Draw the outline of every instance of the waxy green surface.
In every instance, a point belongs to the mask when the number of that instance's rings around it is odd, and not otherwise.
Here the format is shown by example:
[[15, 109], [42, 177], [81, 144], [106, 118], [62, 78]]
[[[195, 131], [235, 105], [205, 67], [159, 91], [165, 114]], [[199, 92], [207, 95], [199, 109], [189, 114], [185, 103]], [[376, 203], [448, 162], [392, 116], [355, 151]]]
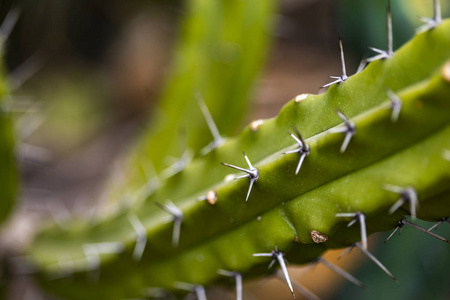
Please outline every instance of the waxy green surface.
[[[401, 186], [412, 185], [417, 189], [421, 203], [417, 217], [430, 220], [449, 216], [450, 163], [441, 156], [443, 149], [450, 149], [450, 83], [441, 77], [440, 68], [450, 56], [450, 22], [446, 21], [437, 28], [417, 36], [390, 59], [372, 63], [367, 69], [341, 84], [333, 86], [324, 95], [310, 95], [300, 103], [291, 100], [275, 119], [265, 121], [256, 133], [246, 128], [241, 134], [206, 156], [194, 160], [186, 169], [164, 182], [162, 187], [140, 205], [131, 208], [144, 225], [148, 233], [148, 242], [141, 261], [132, 260], [135, 233], [127, 218], [129, 211], [105, 217], [96, 224], [82, 225], [67, 231], [56, 228], [48, 229], [39, 236], [30, 250], [31, 260], [46, 274], [55, 275], [69, 271], [61, 268], [60, 261], [73, 261], [75, 270], [83, 270], [87, 266], [82, 247], [84, 243], [121, 242], [126, 246], [124, 253], [100, 256], [103, 262], [98, 280], [90, 280], [85, 272], [76, 273], [75, 277], [43, 282], [52, 290], [62, 295], [69, 294], [74, 299], [115, 299], [140, 296], [144, 288], [154, 286], [172, 289], [175, 280], [207, 285], [218, 279], [217, 269], [237, 270], [249, 274], [264, 274], [268, 260], [250, 256], [257, 252], [270, 252], [276, 244], [280, 250], [287, 252], [290, 261], [300, 263], [312, 260], [328, 248], [342, 247], [359, 240], [358, 225], [346, 229], [349, 220], [334, 217], [336, 213], [361, 211], [366, 214], [369, 232], [392, 229], [407, 212], [407, 206], [390, 217], [386, 212], [399, 196], [381, 188], [385, 182]], [[223, 162], [246, 167], [242, 154], [243, 149], [260, 173], [249, 200], [245, 203], [249, 179], [224, 182], [224, 176], [233, 172], [218, 163]], [[152, 203], [156, 201], [163, 203], [169, 198], [185, 213], [179, 247], [171, 246], [172, 226], [171, 218]], [[341, 123], [335, 109], [340, 110], [355, 122], [358, 132], [343, 155], [338, 151], [345, 135], [327, 130]], [[286, 150], [294, 149], [294, 142], [288, 133], [293, 125], [298, 127], [311, 149], [298, 175], [294, 174], [299, 156], [295, 154], [283, 155]], [[404, 102], [398, 122], [391, 122], [390, 103], [385, 94], [387, 88], [396, 92]], [[216, 189], [219, 197], [215, 206], [196, 200], [210, 188]], [[314, 229], [329, 236], [329, 241], [315, 246], [308, 233]]]

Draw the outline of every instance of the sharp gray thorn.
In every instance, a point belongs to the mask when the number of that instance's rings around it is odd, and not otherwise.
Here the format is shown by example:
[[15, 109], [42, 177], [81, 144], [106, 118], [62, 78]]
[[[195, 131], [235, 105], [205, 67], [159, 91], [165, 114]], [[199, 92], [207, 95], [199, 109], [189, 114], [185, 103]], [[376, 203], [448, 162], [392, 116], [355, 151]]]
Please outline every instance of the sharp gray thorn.
[[294, 149], [296, 150], [291, 150], [283, 153], [284, 155], [288, 154], [297, 153], [299, 152], [299, 149]]
[[235, 277], [236, 283], [236, 299], [238, 300], [242, 300], [243, 296], [242, 297], [243, 292], [242, 279], [242, 275], [240, 273], [236, 273]]
[[410, 210], [411, 217], [414, 221], [416, 218], [416, 210], [419, 205], [418, 197], [417, 195], [417, 191], [412, 187], [406, 187], [404, 188], [392, 185], [386, 184], [385, 183], [384, 188], [385, 190], [399, 194], [400, 194], [401, 198], [389, 209], [389, 213], [391, 214], [393, 213], [401, 207], [404, 203], [408, 202], [410, 207], [409, 206]]
[[418, 16], [419, 20], [421, 20], [421, 21], [426, 23], [431, 21], [434, 19], [432, 18], [425, 17], [421, 16]]
[[361, 239], [362, 244], [363, 248], [367, 250], [368, 247], [367, 242], [367, 233], [366, 229], [365, 216], [363, 213], [359, 213], [357, 216], [359, 220], [360, 225]]
[[299, 292], [301, 294], [307, 299], [310, 300], [319, 300], [321, 299], [309, 290], [297, 282], [293, 281], [292, 283], [295, 290]]
[[355, 217], [356, 215], [356, 213], [338, 213], [334, 216], [339, 217]]
[[172, 239], [172, 246], [174, 247], [178, 247], [179, 244], [180, 234], [182, 220], [180, 219], [175, 219], [174, 222], [173, 234]]
[[406, 220], [403, 221], [404, 224], [419, 230], [436, 238], [442, 241], [450, 244], [450, 241], [438, 235], [428, 231], [424, 228], [408, 221]]
[[87, 270], [91, 271], [92, 270], [98, 269], [100, 265], [100, 258], [99, 258], [97, 253], [95, 253], [87, 248], [83, 247], [86, 258], [87, 266]]
[[122, 252], [124, 248], [122, 244], [117, 242], [104, 242], [100, 243], [88, 243], [82, 245], [83, 250], [87, 264], [87, 271], [93, 271], [98, 270], [95, 272], [90, 272], [86, 275], [90, 278], [89, 279], [94, 281], [98, 281], [100, 274], [100, 254], [107, 254], [118, 253]]
[[367, 256], [379, 266], [385, 273], [395, 281], [398, 282], [398, 281], [395, 277], [380, 261], [367, 250], [362, 247], [359, 243], [356, 243], [356, 246]]
[[430, 30], [437, 26], [442, 22], [442, 18], [440, 2], [439, 0], [433, 0], [433, 18], [419, 17], [421, 21], [425, 23], [424, 25], [420, 26], [417, 30], [418, 33], [422, 33], [421, 32]]
[[343, 44], [342, 40], [339, 36], [340, 56], [341, 54], [342, 75], [341, 79], [344, 81], [348, 78], [346, 72], [346, 68], [344, 55]]
[[303, 276], [309, 272], [311, 272], [309, 271], [316, 267], [318, 263], [317, 260], [314, 260], [312, 261], [307, 265], [303, 271], [302, 277]]
[[428, 21], [424, 19], [426, 18], [420, 18], [422, 22], [423, 22], [427, 23], [417, 28], [416, 33], [420, 33], [425, 32], [435, 27], [435, 25], [433, 25]]
[[95, 249], [96, 254], [109, 254], [120, 253], [124, 250], [124, 246], [122, 243], [118, 242], [101, 242], [97, 243], [89, 243], [82, 245], [85, 246], [90, 247], [90, 249]]
[[295, 174], [297, 175], [300, 170], [301, 167], [305, 158], [309, 155], [310, 151], [309, 147], [303, 139], [300, 133], [297, 128], [293, 127], [296, 134], [296, 135], [290, 132], [289, 133], [294, 140], [295, 140], [298, 145], [298, 149], [286, 152], [284, 153], [286, 154], [295, 153], [299, 153], [300, 155], [299, 162], [296, 169]]
[[436, 228], [437, 229], [443, 222], [444, 221], [440, 221], [438, 222], [432, 226], [427, 230], [429, 232]]
[[349, 132], [347, 132], [345, 136], [344, 140], [341, 146], [340, 151], [342, 153], [344, 153], [348, 146], [351, 139], [353, 135], [353, 133]]
[[206, 292], [203, 286], [201, 285], [197, 285], [195, 288], [195, 292], [198, 300], [207, 300], [206, 296]]
[[450, 217], [447, 217], [443, 218], [437, 222], [437, 223], [430, 227], [427, 231], [431, 231], [436, 228], [437, 229], [441, 224], [445, 222], [449, 222], [450, 224]]
[[236, 282], [236, 300], [242, 300], [242, 276], [241, 274], [237, 272], [233, 272], [224, 270], [218, 270], [218, 274], [223, 275], [223, 276], [234, 277], [234, 278]]
[[341, 268], [329, 262], [323, 258], [319, 256], [318, 261], [339, 275], [345, 278], [357, 286], [364, 288], [366, 287], [363, 283]]
[[195, 91], [195, 95], [198, 103], [204, 117], [211, 133], [213, 137], [214, 141], [210, 144], [212, 149], [209, 152], [218, 147], [223, 143], [223, 138], [222, 138], [209, 110], [206, 105], [199, 91]]
[[181, 282], [175, 282], [174, 285], [175, 288], [192, 292], [195, 292], [196, 295], [198, 300], [206, 300], [206, 293], [204, 287], [201, 285], [197, 285], [189, 283]]
[[[302, 145], [303, 145], [303, 143], [301, 139], [299, 137], [294, 134], [290, 132], [289, 133], [294, 140], [295, 140], [297, 144]], [[296, 132], [297, 135], [300, 134]]]
[[231, 277], [233, 277], [235, 273], [235, 272], [225, 270], [221, 269], [220, 269], [216, 272], [220, 275]]
[[[252, 174], [251, 171], [248, 170], [240, 167], [225, 163], [221, 162], [221, 164], [227, 167], [229, 167], [246, 173], [250, 175]], [[244, 177], [247, 177], [249, 176], [245, 175]], [[239, 177], [239, 178], [243, 178], [243, 177]]]
[[143, 291], [146, 296], [154, 298], [175, 299], [175, 296], [167, 291], [166, 289], [158, 287], [148, 287]]
[[10, 80], [11, 89], [14, 91], [20, 88], [20, 87], [43, 67], [44, 63], [40, 53], [35, 53], [14, 70], [9, 74]]
[[196, 285], [191, 283], [181, 282], [177, 281], [175, 282], [174, 283], [174, 287], [181, 290], [192, 291], [194, 290]]
[[413, 189], [409, 189], [408, 191], [409, 197], [410, 201], [409, 199], [411, 218], [413, 220], [415, 220], [417, 216], [416, 211], [416, 210], [419, 206], [419, 200], [418, 202], [417, 192]]
[[350, 253], [353, 249], [355, 246], [355, 244], [354, 244], [350, 246], [339, 255], [338, 259], [339, 259], [345, 255], [346, 253]]
[[269, 265], [269, 270], [277, 260], [281, 268], [285, 279], [294, 298], [295, 298], [295, 294], [294, 294], [292, 286], [287, 269], [285, 260], [284, 259], [284, 254], [278, 250], [277, 246], [275, 246], [275, 250], [274, 250], [270, 253], [261, 253], [253, 254], [254, 257], [272, 257], [272, 261]]
[[348, 119], [343, 113], [336, 109], [336, 113], [343, 122], [345, 127], [341, 128], [335, 128], [330, 131], [333, 133], [346, 133], [343, 143], [341, 146], [340, 151], [342, 154], [346, 150], [351, 139], [356, 133], [356, 128], [355, 124]]
[[183, 216], [181, 209], [180, 211], [169, 199], [168, 204], [162, 204], [158, 202], [154, 202], [156, 206], [157, 206], [173, 216], [174, 217], [178, 218], [182, 218]]
[[295, 174], [297, 175], [299, 172], [301, 168], [303, 162], [307, 154], [303, 153], [304, 154], [301, 154], [298, 165], [297, 166]]
[[174, 228], [173, 226], [172, 243], [173, 247], [177, 247], [179, 243], [181, 226], [184, 216], [183, 212], [171, 202], [169, 200], [167, 205], [162, 204], [158, 202], [154, 202], [157, 206], [173, 216]]
[[341, 119], [345, 124], [349, 124], [351, 123], [350, 121], [341, 111], [337, 110], [336, 109], [336, 113]]
[[211, 152], [212, 151], [213, 151], [216, 147], [217, 149], [216, 144], [214, 140], [206, 146], [200, 150], [200, 155], [204, 156]]
[[247, 194], [246, 199], [245, 201], [247, 202], [251, 192], [253, 184], [254, 184], [255, 180], [256, 179], [250, 179], [249, 187], [248, 190]]
[[245, 152], [243, 153], [248, 165], [249, 165], [249, 170], [232, 165], [228, 164], [222, 162], [221, 164], [225, 166], [233, 168], [239, 170], [248, 174], [249, 175], [241, 176], [237, 177], [236, 179], [247, 177], [250, 179], [250, 183], [246, 198], [246, 203], [248, 199], [251, 191], [254, 184], [259, 178], [259, 171], [255, 168], [252, 165]]
[[167, 179], [177, 174], [183, 170], [190, 161], [191, 161], [192, 157], [191, 151], [187, 149], [179, 159], [174, 163], [160, 173], [161, 174], [160, 178], [163, 179]]
[[368, 62], [367, 63], [367, 59], [362, 59], [357, 69], [356, 73], [360, 73], [366, 66]]
[[248, 165], [250, 170], [253, 170], [254, 168], [251, 163], [246, 154], [245, 153], [244, 151], [243, 153], [244, 157]]
[[134, 260], [139, 261], [141, 260], [147, 241], [147, 236], [145, 227], [135, 214], [134, 213], [129, 215], [128, 214], [128, 219], [136, 233], [136, 242], [134, 250], [132, 255]]
[[14, 7], [8, 12], [0, 28], [0, 36], [1, 40], [0, 42], [4, 44], [8, 39], [11, 33], [14, 28], [21, 13], [21, 9], [17, 8], [19, 7]]
[[252, 255], [254, 257], [271, 257], [274, 255], [271, 253], [257, 253]]
[[36, 163], [45, 165], [49, 163], [53, 155], [53, 153], [48, 149], [38, 146], [22, 142], [21, 142], [18, 148], [18, 156], [19, 156], [21, 160], [34, 162]]
[[343, 82], [343, 80], [341, 79], [337, 79], [339, 80], [336, 80], [327, 84], [324, 85], [320, 88], [325, 88], [335, 84]]
[[348, 223], [347, 227], [348, 227], [352, 226], [357, 220], [360, 224], [361, 240], [365, 249], [367, 249], [367, 234], [365, 220], [365, 216], [364, 214], [360, 212], [355, 212], [357, 213], [338, 213], [334, 216], [339, 217], [351, 217], [354, 219]]
[[352, 221], [347, 224], [347, 227], [351, 227], [355, 222], [356, 224], [357, 219], [356, 218], [352, 220]]
[[403, 219], [399, 221], [396, 226], [392, 233], [391, 233], [385, 241], [384, 243], [386, 243], [395, 233], [399, 228], [400, 230], [399, 234], [400, 232], [401, 234], [401, 229], [404, 225], [404, 219]]
[[434, 16], [433, 18], [438, 24], [442, 22], [442, 16], [441, 11], [440, 0], [434, 0], [434, 4], [433, 2], [434, 8]]
[[305, 148], [308, 148], [306, 147], [307, 145], [300, 132], [298, 129], [299, 128], [294, 127], [295, 132], [297, 136], [300, 141], [302, 146]]
[[369, 47], [369, 49], [379, 54], [369, 58], [365, 59], [367, 63], [382, 59], [387, 59], [393, 56], [394, 53], [393, 48], [393, 41], [392, 24], [392, 20], [390, 4], [390, 0], [388, 0], [386, 16], [387, 26], [387, 46], [388, 50], [381, 50], [373, 47]]
[[391, 107], [392, 111], [391, 118], [392, 122], [396, 122], [398, 119], [399, 115], [401, 111], [402, 106], [402, 102], [401, 100], [392, 90], [388, 89], [387, 88], [386, 93], [388, 97], [391, 101]]
[[276, 257], [279, 263], [283, 273], [286, 281], [288, 285], [292, 295], [295, 300], [295, 295], [293, 289], [289, 276], [284, 258], [283, 253], [277, 250], [276, 253]]
[[330, 132], [333, 133], [345, 133], [347, 132], [347, 128], [345, 127], [344, 127], [338, 126], [340, 127], [335, 127], [330, 129]]
[[376, 53], [384, 55], [386, 51], [376, 48], [372, 47], [367, 47], [374, 52], [376, 52]]
[[[192, 159], [193, 156], [190, 150], [185, 147], [186, 149], [178, 160], [167, 168], [162, 171], [160, 176], [162, 179], [166, 179], [171, 177], [181, 172]], [[180, 140], [183, 139], [182, 143], [186, 144], [187, 142], [186, 141], [185, 134], [181, 134], [180, 136]], [[180, 149], [182, 148], [180, 144]], [[181, 149], [180, 154], [182, 151]], [[184, 132], [183, 130], [182, 133]]]
[[387, 51], [372, 47], [370, 47], [368, 48], [374, 52], [379, 53], [376, 55], [365, 59], [367, 63], [369, 63], [377, 60], [390, 58], [393, 54], [392, 52], [392, 55]]
[[[293, 289], [303, 295], [306, 299], [311, 300], [320, 300], [320, 298], [299, 283], [293, 280], [291, 282]], [[285, 279], [283, 274], [280, 269], [276, 273], [276, 275], [279, 279], [284, 281]]]
[[384, 184], [383, 187], [385, 190], [390, 191], [394, 193], [401, 194], [403, 192], [404, 188], [397, 186], [389, 184]]
[[378, 60], [386, 58], [388, 58], [387, 54], [383, 53], [382, 53], [366, 59], [366, 60], [368, 63]]
[[343, 45], [341, 37], [339, 35], [340, 58], [341, 58], [342, 75], [340, 76], [330, 76], [330, 78], [336, 79], [338, 79], [334, 81], [329, 83], [322, 86], [322, 88], [328, 87], [334, 84], [337, 84], [345, 81], [349, 78], [348, 77], [346, 73], [346, 68], [344, 54]]
[[268, 269], [272, 269], [271, 268], [277, 260], [276, 259], [272, 259], [272, 260], [268, 266]]
[[388, 49], [387, 53], [389, 57], [392, 57], [394, 52], [393, 49], [393, 37], [392, 22], [391, 5], [390, 0], [388, 0], [387, 15], [387, 23], [388, 41]]

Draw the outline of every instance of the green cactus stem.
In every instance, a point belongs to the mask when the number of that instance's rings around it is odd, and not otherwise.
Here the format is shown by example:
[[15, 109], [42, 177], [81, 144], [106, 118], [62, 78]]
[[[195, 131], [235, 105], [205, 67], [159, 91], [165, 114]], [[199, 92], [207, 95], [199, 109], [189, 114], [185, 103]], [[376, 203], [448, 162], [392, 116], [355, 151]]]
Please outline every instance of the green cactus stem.
[[[78, 224], [67, 231], [53, 226], [42, 231], [29, 251], [31, 261], [39, 268], [42, 284], [59, 295], [69, 295], [74, 299], [116, 299], [142, 296], [145, 287], [158, 287], [174, 290], [174, 282], [208, 285], [220, 279], [219, 269], [241, 272], [245, 277], [267, 274], [267, 259], [251, 257], [254, 253], [269, 252], [277, 246], [293, 263], [304, 263], [315, 259], [327, 249], [348, 246], [360, 240], [360, 229], [357, 225], [347, 228], [348, 219], [335, 217], [339, 213], [361, 213], [365, 215], [368, 233], [392, 229], [405, 216], [411, 213], [407, 203], [390, 215], [387, 210], [398, 200], [398, 195], [382, 188], [386, 183], [402, 187], [414, 186], [421, 204], [416, 217], [426, 220], [438, 220], [449, 215], [449, 163], [442, 155], [443, 150], [450, 149], [450, 82], [448, 74], [450, 51], [450, 21], [444, 21], [440, 26], [417, 36], [388, 59], [374, 62], [363, 71], [332, 87], [323, 95], [300, 96], [288, 103], [276, 118], [245, 128], [238, 137], [230, 139], [208, 155], [195, 159], [181, 172], [167, 179], [155, 193], [129, 209], [105, 216], [94, 223]], [[247, 202], [248, 179], [223, 180], [231, 171], [218, 163], [223, 162], [245, 167], [242, 155], [244, 149], [259, 174]], [[182, 213], [183, 217], [178, 247], [172, 246], [173, 219], [152, 203], [166, 203], [169, 198]], [[293, 125], [298, 129], [310, 151], [296, 176], [300, 155], [284, 154], [299, 147], [289, 134]], [[139, 260], [133, 256], [138, 234], [128, 219], [133, 214], [146, 230], [146, 246]], [[389, 89], [401, 100], [401, 110], [395, 122], [392, 117], [392, 101], [386, 94]], [[357, 129], [344, 152], [340, 151], [345, 136], [350, 123]], [[217, 199], [214, 205], [199, 200], [212, 190]], [[313, 230], [328, 239], [320, 244], [310, 237]], [[350, 121], [343, 125], [335, 110], [341, 111]], [[47, 278], [62, 275], [71, 276], [53, 280]]]

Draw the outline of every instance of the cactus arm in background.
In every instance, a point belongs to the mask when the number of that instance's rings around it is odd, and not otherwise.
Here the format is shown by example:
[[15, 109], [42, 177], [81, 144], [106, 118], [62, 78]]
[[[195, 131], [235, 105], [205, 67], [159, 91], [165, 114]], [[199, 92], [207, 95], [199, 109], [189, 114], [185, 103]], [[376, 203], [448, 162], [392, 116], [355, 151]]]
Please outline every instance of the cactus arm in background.
[[[142, 206], [131, 208], [147, 230], [148, 244], [139, 262], [132, 259], [135, 234], [126, 217], [127, 212], [107, 217], [92, 227], [87, 225], [67, 231], [55, 228], [43, 232], [30, 250], [31, 258], [45, 274], [54, 274], [62, 271], [58, 260], [76, 260], [74, 279], [43, 280], [43, 284], [62, 295], [69, 293], [74, 299], [138, 297], [144, 287], [157, 286], [172, 289], [175, 280], [207, 285], [218, 279], [217, 269], [240, 271], [248, 275], [265, 273], [265, 262], [251, 257], [253, 253], [271, 251], [276, 244], [292, 262], [303, 263], [314, 259], [328, 248], [342, 247], [359, 240], [360, 232], [359, 227], [346, 228], [347, 220], [335, 217], [337, 213], [363, 212], [367, 218], [368, 233], [392, 228], [408, 211], [403, 209], [389, 215], [387, 211], [397, 199], [396, 195], [383, 189], [385, 183], [401, 186], [412, 185], [418, 191], [421, 207], [417, 217], [425, 219], [439, 219], [448, 214], [448, 167], [441, 155], [443, 149], [449, 148], [450, 100], [450, 83], [444, 73], [435, 74], [450, 57], [450, 22], [446, 21], [432, 31], [419, 35], [389, 59], [373, 63], [366, 70], [331, 88], [324, 95], [310, 96], [300, 102], [293, 100], [284, 107], [277, 118], [265, 121], [256, 132], [247, 127], [239, 137], [229, 140], [215, 151], [202, 158], [195, 159], [184, 171], [168, 179], [156, 193], [147, 199]], [[254, 165], [260, 174], [248, 203], [244, 201], [248, 183], [239, 181], [221, 182], [228, 170], [217, 163], [221, 161], [239, 164], [241, 149], [258, 162]], [[86, 255], [82, 250], [82, 244], [112, 242], [122, 242], [125, 246], [125, 252], [101, 255], [102, 268], [98, 282], [86, 280]], [[171, 199], [184, 213], [179, 247], [174, 248], [171, 243], [172, 223], [150, 202], [161, 201]], [[305, 160], [299, 174], [295, 175], [298, 158], [281, 154], [292, 149], [292, 140], [288, 133], [292, 124], [298, 127], [310, 149], [310, 154]], [[356, 126], [358, 133], [352, 140], [344, 153], [338, 152], [344, 137], [329, 130], [341, 122], [334, 112], [339, 108]], [[392, 122], [391, 102], [384, 93], [387, 88], [393, 90], [403, 102], [398, 122]], [[196, 200], [212, 187], [217, 193], [217, 203], [213, 206]], [[312, 229], [330, 237], [325, 243], [315, 244], [309, 236]], [[447, 203], [443, 210], [428, 208]], [[416, 64], [424, 57], [431, 58], [424, 63]], [[443, 194], [439, 201], [434, 200]]]
[[[112, 182], [105, 197], [109, 203], [104, 211], [113, 210], [118, 198], [127, 198], [128, 203], [136, 198], [142, 198], [148, 184], [146, 173], [162, 178], [170, 176], [182, 169], [184, 164], [190, 160], [190, 154], [179, 160], [178, 169], [168, 169], [167, 157], [180, 157], [182, 152], [189, 151], [196, 154], [213, 140], [194, 95], [200, 93], [222, 136], [233, 136], [242, 123], [242, 118], [246, 113], [251, 90], [256, 76], [260, 71], [266, 58], [269, 40], [269, 30], [272, 26], [276, 2], [272, 0], [259, 1], [255, 0], [247, 1], [234, 0], [220, 1], [188, 0], [186, 10], [186, 16], [183, 20], [167, 82], [162, 91], [160, 108], [153, 115], [146, 134], [133, 148], [124, 165], [119, 165], [122, 182]], [[186, 145], [182, 145], [180, 150], [180, 132], [185, 133]], [[155, 189], [148, 187], [146, 193], [150, 194]], [[142, 186], [144, 193], [137, 193]], [[155, 187], [158, 181], [153, 177]], [[144, 169], [140, 172], [134, 171]]]

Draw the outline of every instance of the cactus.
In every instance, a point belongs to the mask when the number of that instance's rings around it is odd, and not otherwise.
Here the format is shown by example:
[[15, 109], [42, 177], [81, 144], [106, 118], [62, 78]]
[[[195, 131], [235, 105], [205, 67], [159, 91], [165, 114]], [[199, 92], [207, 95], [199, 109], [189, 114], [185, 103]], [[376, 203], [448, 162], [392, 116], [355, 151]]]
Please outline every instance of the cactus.
[[[405, 215], [435, 222], [450, 215], [449, 179], [450, 119], [450, 21], [446, 20], [431, 30], [419, 34], [390, 57], [372, 62], [365, 70], [348, 78], [344, 75], [322, 95], [300, 95], [288, 102], [276, 118], [251, 123], [237, 137], [231, 138], [205, 156], [197, 155], [185, 168], [163, 180], [157, 189], [146, 195], [138, 194], [128, 209], [109, 210], [95, 222], [74, 221], [68, 230], [50, 226], [39, 234], [29, 250], [30, 259], [38, 269], [40, 282], [54, 293], [75, 299], [117, 299], [141, 297], [145, 288], [156, 287], [174, 291], [178, 288], [196, 290], [200, 299], [204, 293], [202, 286], [225, 280], [221, 274], [232, 276], [242, 274], [244, 278], [267, 274], [268, 256], [280, 264], [292, 293], [292, 288], [284, 263], [285, 256], [291, 262], [300, 264], [316, 260], [326, 249], [346, 247], [362, 240], [361, 249], [366, 252], [366, 234], [393, 229], [399, 226], [414, 224], [404, 220]], [[240, 170], [228, 181], [231, 170], [226, 166]], [[347, 227], [353, 217], [361, 225]], [[143, 179], [138, 179], [132, 189], [139, 187]], [[186, 96], [188, 103], [195, 101], [193, 96]], [[199, 141], [194, 150], [201, 149]], [[156, 140], [150, 137], [150, 145]]]
[[0, 183], [1, 196], [0, 207], [0, 222], [4, 221], [13, 208], [16, 195], [17, 183], [17, 172], [15, 163], [14, 142], [13, 130], [11, 120], [9, 94], [10, 92], [7, 80], [7, 74], [5, 66], [3, 65], [4, 53], [4, 46], [10, 32], [14, 26], [15, 20], [17, 16], [17, 11], [12, 11], [2, 25], [0, 35], [0, 103], [1, 107], [0, 112]]

